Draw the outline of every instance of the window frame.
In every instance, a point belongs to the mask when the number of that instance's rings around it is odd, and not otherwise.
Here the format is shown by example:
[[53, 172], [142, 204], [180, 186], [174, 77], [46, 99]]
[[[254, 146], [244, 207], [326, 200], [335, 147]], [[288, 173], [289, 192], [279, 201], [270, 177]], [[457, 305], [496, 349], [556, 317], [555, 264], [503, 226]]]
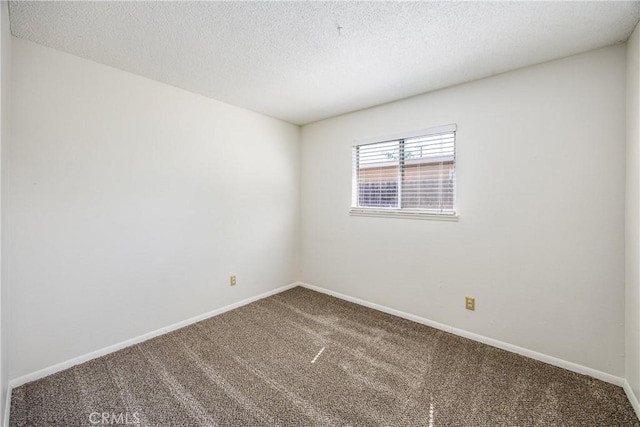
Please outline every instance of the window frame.
[[[458, 221], [458, 214], [456, 202], [457, 188], [457, 123], [440, 126], [408, 132], [404, 132], [380, 137], [357, 140], [353, 142], [351, 152], [352, 184], [351, 205], [349, 213], [352, 216], [362, 216], [435, 220], [446, 221]], [[354, 152], [357, 147], [370, 144], [398, 141], [421, 137], [426, 137], [449, 132], [454, 132], [453, 168], [454, 174], [453, 205], [453, 212], [438, 213], [431, 210], [421, 209], [414, 209], [397, 207], [393, 208], [373, 207], [363, 207], [353, 206], [357, 203], [359, 187], [357, 169], [357, 163], [354, 157]], [[404, 173], [405, 164], [400, 153], [397, 164], [399, 175]], [[398, 182], [398, 192], [400, 197], [401, 187], [402, 183]]]

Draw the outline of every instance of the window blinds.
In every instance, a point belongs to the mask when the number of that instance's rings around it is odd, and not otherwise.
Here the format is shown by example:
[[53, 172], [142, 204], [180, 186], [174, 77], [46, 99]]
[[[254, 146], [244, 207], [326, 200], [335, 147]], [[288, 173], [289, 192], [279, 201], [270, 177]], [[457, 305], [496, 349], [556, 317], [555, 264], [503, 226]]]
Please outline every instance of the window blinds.
[[447, 215], [455, 215], [455, 128], [449, 127], [438, 132], [379, 142], [358, 144], [353, 147], [353, 192], [352, 207], [370, 210], [402, 210]]

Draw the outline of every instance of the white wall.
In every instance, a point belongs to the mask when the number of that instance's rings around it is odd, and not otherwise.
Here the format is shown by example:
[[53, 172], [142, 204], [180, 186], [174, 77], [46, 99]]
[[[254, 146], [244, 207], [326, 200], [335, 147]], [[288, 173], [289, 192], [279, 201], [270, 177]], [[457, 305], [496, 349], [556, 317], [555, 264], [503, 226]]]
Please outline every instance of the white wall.
[[627, 44], [627, 111], [626, 202], [626, 300], [626, 318], [625, 322], [626, 330], [626, 372], [625, 377], [636, 397], [640, 397], [640, 204], [640, 152], [639, 148], [640, 130], [640, 25], [634, 31]]
[[[8, 5], [7, 1], [1, 1], [0, 6], [0, 166], [0, 192], [1, 196], [0, 206], [2, 210], [0, 225], [1, 230], [0, 237], [0, 253], [4, 254], [5, 248], [5, 236], [6, 232], [4, 211], [6, 192], [6, 154], [5, 150], [8, 144], [9, 134], [9, 121], [10, 66], [11, 44], [12, 39], [9, 24]], [[8, 320], [9, 308], [8, 291], [4, 261], [4, 255], [0, 264], [0, 391], [0, 420], [4, 420], [5, 406], [9, 374], [8, 365], [8, 348], [9, 324]]]
[[[624, 376], [624, 236], [625, 154], [625, 45], [617, 45], [303, 126], [302, 134], [301, 170], [302, 176], [301, 276], [303, 281], [618, 376]], [[360, 217], [349, 217], [351, 182], [351, 145], [354, 140], [432, 127], [457, 122], [457, 169], [459, 222]], [[464, 295], [476, 297], [476, 312], [464, 310]]]
[[[298, 206], [299, 127], [19, 39], [12, 40], [11, 142], [8, 151], [8, 219], [11, 230], [6, 254], [11, 297], [10, 374], [14, 378], [296, 281]], [[238, 286], [229, 287], [229, 275], [237, 274]]]

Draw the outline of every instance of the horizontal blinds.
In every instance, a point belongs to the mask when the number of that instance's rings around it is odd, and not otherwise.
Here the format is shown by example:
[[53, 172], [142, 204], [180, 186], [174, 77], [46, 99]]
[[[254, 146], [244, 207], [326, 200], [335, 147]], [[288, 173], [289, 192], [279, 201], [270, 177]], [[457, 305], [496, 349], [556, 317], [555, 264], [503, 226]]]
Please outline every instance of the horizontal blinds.
[[404, 165], [402, 177], [402, 185], [401, 208], [426, 210], [438, 213], [454, 213], [454, 182], [455, 178], [454, 161], [454, 150], [455, 136], [453, 132], [438, 134], [404, 140]]
[[383, 208], [415, 210], [446, 214], [454, 214], [455, 192], [455, 130], [404, 139], [356, 145], [353, 149], [353, 195], [352, 206], [359, 208]]
[[357, 175], [355, 179], [357, 187], [353, 190], [356, 198], [354, 206], [360, 207], [393, 208], [398, 208], [398, 189], [399, 165], [398, 161], [400, 148], [400, 141], [388, 141], [379, 143], [362, 145], [354, 147], [354, 162], [353, 169]]

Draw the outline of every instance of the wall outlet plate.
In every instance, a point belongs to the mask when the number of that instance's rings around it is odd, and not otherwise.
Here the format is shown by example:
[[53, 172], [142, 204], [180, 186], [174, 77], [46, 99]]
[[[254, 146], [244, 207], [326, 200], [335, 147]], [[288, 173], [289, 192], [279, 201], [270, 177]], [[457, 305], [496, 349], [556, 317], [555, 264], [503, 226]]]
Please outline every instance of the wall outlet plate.
[[465, 306], [467, 310], [475, 311], [475, 298], [471, 297], [465, 297]]
[[230, 276], [230, 284], [231, 286], [235, 286], [236, 284], [236, 276]]

